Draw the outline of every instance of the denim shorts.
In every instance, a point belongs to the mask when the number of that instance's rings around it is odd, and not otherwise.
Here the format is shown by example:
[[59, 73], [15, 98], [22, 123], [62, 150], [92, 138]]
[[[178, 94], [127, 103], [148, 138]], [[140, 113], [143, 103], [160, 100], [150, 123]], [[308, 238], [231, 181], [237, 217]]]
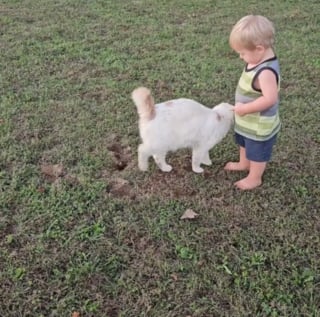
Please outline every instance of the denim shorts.
[[258, 141], [250, 139], [238, 134], [239, 133], [235, 133], [235, 140], [238, 145], [245, 148], [246, 154], [246, 158], [251, 161], [260, 162], [265, 162], [270, 161], [272, 153], [272, 148], [276, 141], [277, 135], [275, 135], [268, 140], [264, 141]]

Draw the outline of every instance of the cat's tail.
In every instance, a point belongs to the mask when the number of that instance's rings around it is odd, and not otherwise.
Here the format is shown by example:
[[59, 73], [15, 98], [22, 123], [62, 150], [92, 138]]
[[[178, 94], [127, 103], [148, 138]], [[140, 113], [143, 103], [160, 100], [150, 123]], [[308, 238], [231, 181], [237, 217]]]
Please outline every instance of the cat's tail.
[[132, 98], [137, 108], [138, 114], [141, 120], [145, 121], [149, 121], [153, 119], [155, 117], [156, 113], [155, 111], [154, 100], [151, 94], [150, 90], [144, 87], [140, 87], [135, 89], [132, 93]]

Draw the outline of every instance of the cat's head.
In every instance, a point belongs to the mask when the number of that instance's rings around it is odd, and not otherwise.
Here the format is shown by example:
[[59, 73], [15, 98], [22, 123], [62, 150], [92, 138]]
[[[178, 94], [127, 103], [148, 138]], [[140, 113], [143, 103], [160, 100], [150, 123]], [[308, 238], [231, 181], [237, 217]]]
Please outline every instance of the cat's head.
[[215, 113], [216, 113], [219, 121], [223, 119], [225, 119], [231, 122], [233, 122], [234, 118], [234, 106], [228, 103], [221, 103], [217, 105], [212, 109]]

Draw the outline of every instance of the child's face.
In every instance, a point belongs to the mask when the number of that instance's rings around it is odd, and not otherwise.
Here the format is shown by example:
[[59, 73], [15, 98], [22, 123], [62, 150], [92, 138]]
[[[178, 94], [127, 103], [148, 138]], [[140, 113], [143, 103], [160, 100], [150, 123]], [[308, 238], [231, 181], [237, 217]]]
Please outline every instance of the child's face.
[[263, 58], [265, 49], [261, 46], [257, 46], [256, 48], [250, 50], [242, 47], [233, 47], [234, 50], [238, 53], [240, 58], [246, 62], [247, 64], [251, 64], [255, 65], [259, 63], [262, 59]]

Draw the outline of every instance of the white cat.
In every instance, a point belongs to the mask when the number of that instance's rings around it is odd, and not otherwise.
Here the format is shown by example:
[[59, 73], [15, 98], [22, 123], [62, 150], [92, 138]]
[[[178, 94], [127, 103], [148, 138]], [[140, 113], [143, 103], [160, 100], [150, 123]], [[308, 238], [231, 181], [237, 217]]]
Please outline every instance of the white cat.
[[137, 107], [139, 118], [139, 129], [141, 138], [143, 143], [139, 145], [138, 152], [138, 165], [140, 170], [145, 171], [148, 169], [148, 160], [151, 155], [160, 169], [164, 172], [171, 172], [172, 166], [167, 164], [165, 158], [168, 151], [173, 151], [182, 148], [192, 148], [192, 170], [197, 173], [204, 172], [199, 164], [211, 165], [212, 163], [209, 157], [209, 150], [226, 136], [233, 122], [234, 115], [233, 106], [227, 103], [222, 103], [211, 109], [191, 99], [176, 99], [157, 104], [155, 104], [149, 89], [143, 87], [135, 89], [132, 93], [132, 98]]

